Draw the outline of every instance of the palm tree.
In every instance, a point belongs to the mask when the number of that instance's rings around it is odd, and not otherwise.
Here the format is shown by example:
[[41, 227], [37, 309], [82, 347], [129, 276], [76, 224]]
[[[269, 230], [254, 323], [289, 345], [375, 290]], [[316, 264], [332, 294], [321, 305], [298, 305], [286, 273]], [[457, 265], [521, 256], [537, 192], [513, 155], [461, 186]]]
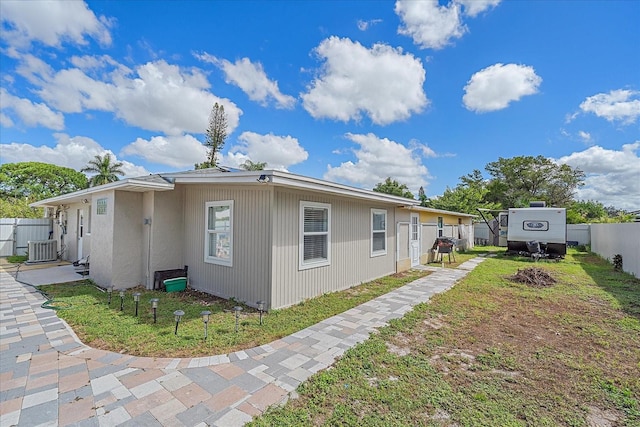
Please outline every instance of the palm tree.
[[268, 163], [264, 162], [254, 162], [248, 159], [244, 162], [244, 163], [240, 165], [240, 167], [247, 171], [255, 171], [264, 170]]
[[89, 179], [90, 186], [95, 186], [117, 181], [119, 180], [118, 175], [125, 175], [121, 168], [124, 164], [121, 162], [112, 163], [111, 154], [108, 153], [103, 156], [97, 155], [89, 162], [85, 168], [81, 169], [81, 172], [97, 173]]

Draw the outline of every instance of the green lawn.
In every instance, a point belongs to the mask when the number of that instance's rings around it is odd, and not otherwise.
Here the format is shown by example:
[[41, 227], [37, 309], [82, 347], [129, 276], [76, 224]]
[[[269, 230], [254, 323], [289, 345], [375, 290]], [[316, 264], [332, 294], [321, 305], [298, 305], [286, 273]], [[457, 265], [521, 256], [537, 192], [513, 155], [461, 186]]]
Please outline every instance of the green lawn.
[[[640, 426], [640, 280], [614, 270], [613, 266], [593, 254], [571, 250], [564, 261], [533, 263], [530, 259], [505, 257], [501, 254], [482, 263], [454, 288], [417, 307], [402, 319], [393, 322], [368, 340], [349, 351], [332, 367], [313, 376], [298, 388], [299, 398], [291, 400], [283, 407], [274, 408], [252, 422], [252, 426], [310, 426], [314, 425], [371, 426]], [[516, 283], [508, 279], [519, 270], [535, 266], [552, 275], [558, 281], [554, 285], [537, 287]]]
[[[263, 316], [263, 326], [259, 321], [259, 313], [254, 309], [233, 301], [227, 301], [197, 293], [169, 293], [139, 289], [127, 290], [124, 300], [124, 310], [120, 312], [120, 298], [117, 292], [113, 293], [111, 304], [107, 304], [108, 296], [90, 281], [44, 286], [39, 287], [54, 301], [50, 305], [58, 309], [58, 315], [67, 321], [84, 343], [92, 347], [139, 356], [171, 357], [195, 357], [227, 353], [269, 343], [354, 307], [423, 276], [429, 272], [414, 270], [401, 274], [389, 276], [342, 291], [321, 296], [285, 309], [271, 311]], [[212, 312], [208, 326], [208, 340], [204, 340], [204, 323], [199, 315], [204, 309]], [[185, 314], [175, 335], [175, 323], [173, 314], [174, 310], [183, 310]], [[160, 298], [157, 314], [157, 323], [153, 323], [153, 314], [149, 299]], [[446, 266], [452, 268], [475, 255], [470, 253], [456, 255], [457, 263]], [[233, 307], [239, 305], [243, 307], [239, 317], [238, 332], [235, 332], [236, 322]], [[134, 292], [140, 292], [139, 315], [135, 316]]]

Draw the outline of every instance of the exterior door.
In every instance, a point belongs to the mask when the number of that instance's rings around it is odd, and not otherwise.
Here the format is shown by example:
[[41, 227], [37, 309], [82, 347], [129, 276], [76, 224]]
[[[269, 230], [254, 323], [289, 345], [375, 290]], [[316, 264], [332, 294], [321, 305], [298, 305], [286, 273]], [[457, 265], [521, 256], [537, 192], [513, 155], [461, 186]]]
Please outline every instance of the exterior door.
[[83, 247], [84, 225], [84, 221], [83, 210], [79, 209], [77, 211], [77, 234], [76, 232], [77, 240], [77, 258], [78, 260], [82, 259], [83, 255]]
[[419, 224], [419, 215], [412, 213], [410, 218], [409, 241], [409, 246], [411, 262], [411, 268], [420, 264], [420, 247]]

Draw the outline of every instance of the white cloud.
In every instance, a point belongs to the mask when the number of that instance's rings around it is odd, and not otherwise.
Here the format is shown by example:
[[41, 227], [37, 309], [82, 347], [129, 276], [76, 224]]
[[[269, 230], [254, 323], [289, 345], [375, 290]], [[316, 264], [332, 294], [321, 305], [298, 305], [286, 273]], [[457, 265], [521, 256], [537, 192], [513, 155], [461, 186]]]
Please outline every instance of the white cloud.
[[165, 165], [176, 168], [181, 168], [192, 169], [195, 163], [199, 163], [206, 160], [208, 151], [206, 147], [198, 140], [191, 135], [164, 136], [155, 136], [148, 140], [142, 138], [138, 138], [132, 143], [127, 145], [121, 150], [121, 154], [128, 156], [137, 156], [142, 158], [149, 162]]
[[343, 182], [363, 188], [372, 189], [377, 184], [384, 181], [388, 176], [402, 184], [406, 184], [416, 196], [417, 190], [420, 186], [426, 187], [426, 180], [431, 177], [426, 167], [422, 162], [416, 151], [423, 151], [416, 144], [415, 149], [406, 148], [403, 144], [384, 138], [380, 138], [372, 133], [366, 134], [354, 134], [348, 133], [346, 137], [360, 147], [352, 151], [356, 158], [356, 162], [348, 161], [336, 167], [328, 166], [327, 171], [324, 175], [324, 179], [331, 181]]
[[579, 131], [578, 134], [578, 135], [582, 140], [584, 142], [591, 142], [592, 138], [591, 134], [587, 132], [583, 131]]
[[319, 75], [308, 88], [307, 93], [301, 95], [304, 107], [314, 118], [328, 118], [346, 122], [350, 120], [360, 120], [363, 113], [370, 117], [373, 123], [383, 125], [407, 119], [414, 113], [420, 113], [428, 103], [423, 87], [425, 80], [425, 71], [420, 60], [409, 54], [403, 54], [401, 50], [382, 44], [375, 44], [370, 50], [346, 38], [331, 37], [326, 39], [314, 50], [325, 63]]
[[593, 146], [581, 152], [574, 153], [556, 160], [561, 164], [567, 164], [586, 173], [585, 185], [576, 191], [576, 198], [580, 200], [596, 200], [607, 206], [613, 206], [620, 209], [635, 210], [640, 206], [640, 158], [638, 154], [640, 147], [640, 140], [633, 143], [623, 145], [621, 151], [606, 149], [599, 146]]
[[226, 78], [226, 82], [237, 86], [248, 95], [251, 100], [255, 101], [264, 106], [268, 105], [268, 100], [273, 99], [277, 108], [289, 109], [293, 108], [296, 102], [296, 98], [281, 93], [279, 89], [277, 81], [270, 80], [267, 76], [260, 62], [252, 63], [250, 59], [246, 57], [235, 61], [234, 63], [224, 59], [219, 59], [208, 54], [195, 55], [198, 59], [212, 63], [220, 68], [225, 74]]
[[502, 0], [456, 0], [456, 3], [463, 5], [465, 15], [472, 17], [474, 17], [483, 12], [498, 5]]
[[[36, 103], [24, 98], [19, 98], [8, 93], [4, 88], [0, 88], [0, 110], [12, 110], [20, 119], [24, 124], [30, 127], [41, 126], [55, 130], [60, 130], [64, 129], [64, 117], [61, 113], [52, 111], [45, 103]], [[10, 128], [14, 123], [9, 116], [3, 114], [2, 125]]]
[[416, 1], [412, 0], [398, 0], [395, 5], [395, 12], [400, 18], [403, 25], [398, 29], [398, 33], [404, 35], [412, 37], [415, 44], [422, 48], [441, 49], [450, 44], [453, 39], [462, 37], [468, 30], [461, 20], [460, 4], [451, 2], [447, 5], [440, 6], [437, 0]]
[[370, 20], [358, 20], [357, 22], [357, 26], [360, 31], [365, 31], [370, 27], [377, 24], [382, 22], [382, 19], [374, 19]]
[[464, 89], [463, 103], [468, 110], [480, 113], [504, 109], [513, 101], [518, 101], [524, 96], [537, 93], [542, 80], [531, 66], [497, 63], [475, 73], [468, 82]]
[[48, 0], [50, 1], [0, 1], [0, 35], [9, 45], [19, 48], [27, 48], [32, 42], [37, 41], [49, 46], [60, 47], [63, 42], [69, 42], [80, 45], [88, 45], [87, 36], [96, 40], [102, 45], [107, 46], [111, 44], [111, 36], [109, 30], [112, 22], [103, 16], [97, 17], [84, 1]]
[[611, 122], [616, 121], [620, 121], [624, 124], [630, 124], [635, 122], [640, 115], [640, 91], [621, 90], [613, 90], [608, 93], [601, 93], [588, 97], [585, 101], [580, 104], [580, 109], [584, 112], [590, 112]]
[[17, 71], [38, 88], [35, 92], [50, 105], [66, 113], [78, 113], [93, 110], [111, 112], [128, 124], [152, 131], [160, 131], [170, 135], [180, 135], [186, 133], [205, 133], [211, 108], [216, 102], [224, 106], [228, 121], [228, 133], [232, 132], [237, 127], [242, 111], [230, 100], [217, 97], [209, 92], [210, 86], [204, 73], [196, 68], [185, 68], [170, 64], [163, 60], [143, 64], [132, 70], [118, 63], [107, 56], [87, 57], [77, 57], [72, 60], [80, 68], [72, 68], [55, 71], [41, 60], [30, 55], [23, 55]]
[[58, 140], [54, 147], [44, 146], [46, 145], [38, 146], [22, 143], [0, 144], [0, 148], [3, 162], [9, 163], [33, 161], [53, 164], [79, 170], [86, 166], [88, 162], [96, 155], [101, 155], [110, 154], [115, 161], [119, 161], [123, 163], [122, 169], [125, 173], [126, 177], [134, 177], [150, 174], [146, 169], [129, 162], [118, 159], [111, 151], [106, 149], [94, 140], [90, 138], [80, 136], [70, 137], [66, 134], [61, 133], [57, 133], [53, 135]]
[[305, 161], [308, 157], [308, 152], [301, 146], [296, 138], [289, 136], [279, 136], [271, 134], [263, 135], [251, 132], [244, 132], [238, 138], [239, 143], [235, 146], [231, 147], [227, 156], [222, 158], [221, 162], [225, 165], [233, 167], [237, 167], [248, 159], [254, 162], [266, 162], [268, 169], [286, 170], [291, 166]]

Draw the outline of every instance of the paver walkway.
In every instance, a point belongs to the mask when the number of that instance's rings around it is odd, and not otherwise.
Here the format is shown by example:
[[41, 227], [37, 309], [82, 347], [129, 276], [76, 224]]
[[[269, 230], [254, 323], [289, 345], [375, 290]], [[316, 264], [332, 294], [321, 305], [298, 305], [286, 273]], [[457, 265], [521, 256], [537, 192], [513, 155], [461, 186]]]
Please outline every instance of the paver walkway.
[[18, 282], [6, 271], [0, 269], [0, 426], [179, 426], [241, 426], [270, 406], [284, 402], [295, 395], [296, 387], [313, 374], [329, 366], [348, 349], [367, 339], [370, 333], [390, 320], [401, 317], [416, 305], [451, 287], [485, 258], [475, 258], [454, 269], [439, 269], [431, 274], [375, 299], [270, 344], [234, 353], [187, 359], [171, 359], [136, 357], [90, 348], [81, 343], [67, 324], [57, 316], [55, 311], [41, 308], [44, 298], [31, 287]]

